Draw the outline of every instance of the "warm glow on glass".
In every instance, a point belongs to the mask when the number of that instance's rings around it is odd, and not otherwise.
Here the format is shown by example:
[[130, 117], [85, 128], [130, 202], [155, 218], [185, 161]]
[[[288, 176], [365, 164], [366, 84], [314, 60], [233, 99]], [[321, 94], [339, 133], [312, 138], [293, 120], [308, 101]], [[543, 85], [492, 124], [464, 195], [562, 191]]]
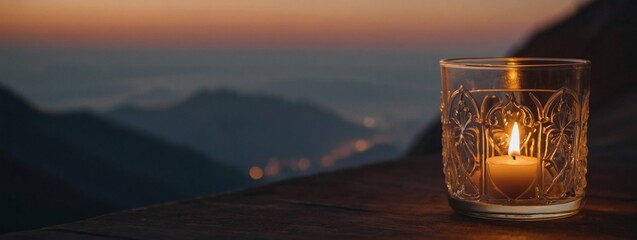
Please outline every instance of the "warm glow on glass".
[[510, 70], [507, 72], [506, 85], [507, 87], [511, 89], [520, 89], [521, 87], [521, 82], [519, 78], [518, 72], [515, 70]]
[[514, 156], [519, 156], [520, 154], [520, 136], [518, 126], [516, 122], [514, 122], [514, 123], [510, 137], [510, 139], [508, 151], [508, 155], [513, 157]]
[[[513, 68], [506, 70], [506, 77], [504, 78], [505, 84], [506, 87], [512, 89], [520, 89], [522, 86], [519, 71]], [[516, 60], [508, 60], [511, 61], [506, 64], [514, 66], [519, 65], [514, 61]]]

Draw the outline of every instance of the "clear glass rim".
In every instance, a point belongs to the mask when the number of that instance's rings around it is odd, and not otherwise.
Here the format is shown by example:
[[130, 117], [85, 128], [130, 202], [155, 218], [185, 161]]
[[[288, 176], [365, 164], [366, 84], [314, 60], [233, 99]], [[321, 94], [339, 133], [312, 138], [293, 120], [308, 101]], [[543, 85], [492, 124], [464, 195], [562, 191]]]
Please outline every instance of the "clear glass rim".
[[513, 68], [520, 69], [534, 69], [557, 68], [567, 68], [590, 67], [590, 61], [582, 59], [560, 58], [533, 58], [503, 57], [479, 57], [477, 58], [449, 58], [440, 60], [440, 65], [444, 67], [459, 68], [499, 69], [509, 69]]

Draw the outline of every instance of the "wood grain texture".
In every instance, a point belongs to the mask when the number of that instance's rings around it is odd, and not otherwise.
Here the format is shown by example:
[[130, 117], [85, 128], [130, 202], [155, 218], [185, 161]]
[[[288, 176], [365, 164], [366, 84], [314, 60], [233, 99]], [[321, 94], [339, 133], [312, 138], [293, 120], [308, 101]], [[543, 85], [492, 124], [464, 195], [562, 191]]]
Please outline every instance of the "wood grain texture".
[[447, 203], [447, 195], [444, 185], [439, 154], [425, 157], [411, 157], [374, 165], [300, 178], [222, 195], [213, 196], [125, 211], [67, 224], [37, 230], [4, 235], [0, 239], [271, 239], [419, 239], [425, 238], [446, 239], [506, 239], [510, 238], [529, 239], [580, 239], [584, 238], [627, 239], [637, 239], [637, 187], [634, 183], [637, 164], [633, 161], [603, 156], [590, 161], [588, 197], [585, 207], [581, 213], [571, 218], [540, 222], [510, 222], [475, 219], [454, 213]]

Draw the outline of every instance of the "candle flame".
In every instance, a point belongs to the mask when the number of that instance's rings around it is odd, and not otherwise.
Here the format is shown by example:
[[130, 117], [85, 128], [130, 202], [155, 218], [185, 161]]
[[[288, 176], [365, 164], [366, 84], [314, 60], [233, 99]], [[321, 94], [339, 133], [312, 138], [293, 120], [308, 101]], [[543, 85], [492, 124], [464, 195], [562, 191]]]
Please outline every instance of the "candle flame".
[[508, 151], [508, 155], [513, 157], [516, 156], [520, 155], [520, 136], [518, 126], [516, 122], [514, 122], [514, 123], [510, 137], [510, 141]]

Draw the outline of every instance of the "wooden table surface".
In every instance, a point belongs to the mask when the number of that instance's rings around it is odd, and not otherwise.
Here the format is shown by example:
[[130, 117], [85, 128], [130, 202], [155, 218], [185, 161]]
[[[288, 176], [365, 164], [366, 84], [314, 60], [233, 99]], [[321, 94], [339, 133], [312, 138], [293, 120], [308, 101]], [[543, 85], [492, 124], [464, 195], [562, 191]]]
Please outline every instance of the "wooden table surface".
[[538, 222], [512, 222], [476, 219], [454, 213], [448, 204], [439, 154], [430, 156], [405, 158], [379, 164], [290, 180], [231, 193], [125, 211], [76, 222], [36, 230], [3, 235], [0, 239], [256, 239], [418, 239], [439, 238], [518, 239], [552, 239], [612, 238], [637, 239], [637, 192], [636, 179], [637, 161], [602, 156], [589, 160], [589, 185], [586, 205], [580, 214], [566, 219]]

